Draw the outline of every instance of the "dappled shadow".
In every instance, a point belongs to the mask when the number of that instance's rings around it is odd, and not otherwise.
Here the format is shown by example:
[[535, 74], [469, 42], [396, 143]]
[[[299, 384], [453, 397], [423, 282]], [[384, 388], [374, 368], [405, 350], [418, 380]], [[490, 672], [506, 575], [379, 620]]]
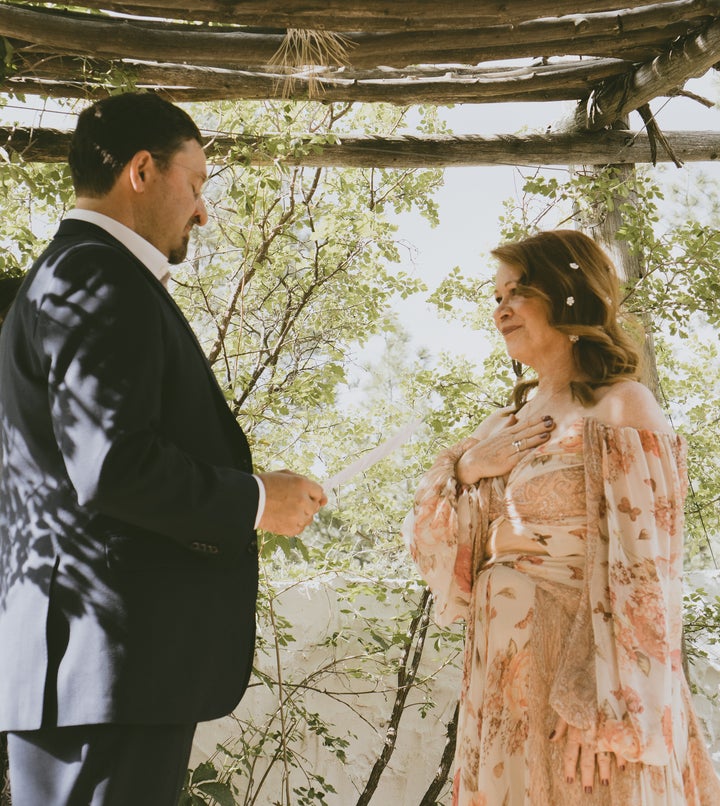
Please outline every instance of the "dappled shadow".
[[[20, 296], [7, 317], [0, 338], [0, 608], [14, 607], [12, 592], [30, 583], [47, 595], [54, 576], [62, 577], [63, 606], [70, 615], [80, 615], [89, 607], [101, 622], [113, 598], [97, 570], [105, 564], [104, 550], [97, 540], [86, 537], [103, 531], [103, 516], [80, 504], [65, 467], [79, 452], [82, 434], [77, 425], [82, 421], [100, 425], [99, 415], [93, 415], [73, 391], [73, 381], [82, 386], [92, 379], [94, 365], [100, 366], [105, 356], [88, 351], [84, 361], [85, 378], [66, 378], [40, 351], [34, 352], [40, 328], [40, 301], [45, 289], [37, 283]], [[53, 273], [55, 293], [45, 297], [43, 315], [51, 320], [47, 329], [61, 334], [59, 341], [93, 315], [92, 305], [80, 307], [72, 300], [73, 284]], [[56, 255], [47, 265], [51, 273], [60, 256]], [[71, 354], [76, 346], [69, 341], [62, 349]], [[58, 570], [56, 560], [62, 554], [63, 566]], [[119, 394], [119, 390], [110, 390], [107, 394]]]
[[[65, 465], [80, 453], [78, 423], [92, 417], [75, 395], [68, 379], [53, 380], [49, 359], [35, 351], [40, 307], [33, 288], [21, 294], [9, 313], [0, 336], [0, 650], [12, 663], [4, 664], [0, 692], [0, 726], [10, 729], [39, 721], [45, 704], [45, 719], [57, 720], [58, 668], [69, 650], [79, 656], [80, 647], [70, 648], [70, 623], [81, 624], [80, 632], [88, 645], [95, 644], [101, 652], [120, 654], [127, 627], [119, 595], [111, 584], [104, 541], [97, 538], [112, 528], [112, 520], [80, 504]], [[74, 308], [69, 281], [44, 309], [57, 315], [52, 325], [62, 331], [74, 319], [89, 315]], [[98, 675], [105, 660], [87, 660], [88, 674]], [[101, 356], [88, 355], [88, 367]], [[62, 433], [62, 454], [56, 438]], [[69, 663], [67, 673], [78, 676]], [[55, 406], [52, 417], [48, 406]]]
[[[80, 242], [58, 238], [63, 244], [44, 256], [19, 294], [0, 335], [0, 653], [12, 660], [0, 676], [0, 730], [38, 727], [44, 702], [46, 719], [61, 724], [153, 720], [162, 723], [208, 719], [232, 709], [244, 691], [254, 637], [258, 554], [247, 503], [258, 502], [248, 447], [188, 326], [159, 283], [112, 244], [83, 241], [80, 255], [69, 254]], [[213, 646], [213, 670], [209, 673], [207, 658], [193, 646], [202, 636]]]

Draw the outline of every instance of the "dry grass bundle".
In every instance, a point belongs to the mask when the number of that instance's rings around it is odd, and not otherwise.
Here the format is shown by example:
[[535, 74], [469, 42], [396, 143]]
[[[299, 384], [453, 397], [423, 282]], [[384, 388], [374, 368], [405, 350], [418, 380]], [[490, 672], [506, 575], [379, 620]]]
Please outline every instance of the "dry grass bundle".
[[297, 81], [301, 79], [307, 82], [308, 96], [312, 98], [320, 95], [318, 79], [318, 68], [337, 67], [347, 66], [349, 62], [347, 54], [352, 43], [345, 37], [340, 34], [330, 32], [302, 29], [289, 28], [280, 46], [270, 61], [270, 65], [288, 74], [283, 83], [283, 97], [290, 97]]

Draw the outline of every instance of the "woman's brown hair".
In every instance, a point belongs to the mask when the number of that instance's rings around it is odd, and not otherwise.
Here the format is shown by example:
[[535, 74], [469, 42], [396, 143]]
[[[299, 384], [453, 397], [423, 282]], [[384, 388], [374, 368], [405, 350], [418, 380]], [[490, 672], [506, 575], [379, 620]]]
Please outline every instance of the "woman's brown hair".
[[[593, 401], [592, 389], [629, 379], [637, 380], [641, 373], [641, 355], [638, 346], [618, 322], [620, 298], [619, 282], [614, 266], [606, 254], [595, 241], [581, 232], [573, 230], [555, 230], [536, 234], [520, 241], [499, 246], [491, 252], [495, 258], [520, 270], [521, 274], [516, 293], [541, 299], [546, 305], [549, 324], [573, 339], [573, 351], [576, 363], [590, 379], [586, 382], [572, 381], [571, 388], [574, 396], [585, 406]], [[529, 392], [538, 381], [520, 379], [513, 390], [512, 401], [517, 411], [526, 401]]]

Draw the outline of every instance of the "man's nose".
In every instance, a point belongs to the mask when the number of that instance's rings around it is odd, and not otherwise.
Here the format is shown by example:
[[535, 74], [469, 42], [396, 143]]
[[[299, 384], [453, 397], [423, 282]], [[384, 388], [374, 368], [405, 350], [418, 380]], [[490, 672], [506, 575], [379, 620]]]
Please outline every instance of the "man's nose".
[[208, 219], [208, 215], [204, 200], [201, 196], [198, 200], [196, 207], [195, 220], [199, 226], [203, 226], [207, 223]]

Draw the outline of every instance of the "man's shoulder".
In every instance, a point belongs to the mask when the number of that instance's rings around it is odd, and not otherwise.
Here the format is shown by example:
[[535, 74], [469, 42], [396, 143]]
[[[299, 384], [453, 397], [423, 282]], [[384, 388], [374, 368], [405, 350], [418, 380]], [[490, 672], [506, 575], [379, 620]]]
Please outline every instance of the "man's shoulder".
[[85, 271], [96, 271], [101, 272], [112, 269], [118, 266], [141, 265], [135, 256], [121, 242], [98, 226], [87, 222], [71, 219], [61, 221], [58, 230], [35, 262], [34, 268], [41, 273], [50, 272], [55, 275], [61, 273], [70, 264], [76, 272], [79, 266], [85, 267]]
[[48, 249], [58, 249], [71, 246], [93, 246], [114, 248], [121, 254], [127, 256], [132, 254], [118, 239], [96, 224], [76, 219], [66, 219], [62, 219], [53, 238], [48, 245]]

